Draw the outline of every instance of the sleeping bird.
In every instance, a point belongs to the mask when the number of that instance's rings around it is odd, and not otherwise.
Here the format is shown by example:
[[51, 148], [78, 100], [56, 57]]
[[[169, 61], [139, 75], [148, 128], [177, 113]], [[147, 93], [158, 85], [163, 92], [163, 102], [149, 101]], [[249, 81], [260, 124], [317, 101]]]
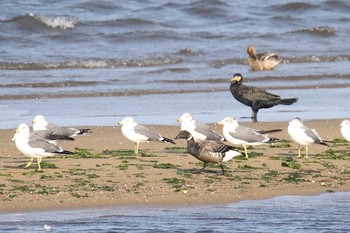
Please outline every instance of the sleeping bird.
[[33, 125], [33, 131], [40, 131], [41, 136], [42, 136], [47, 139], [54, 139], [56, 136], [56, 140], [74, 140], [74, 137], [80, 135], [84, 135], [87, 133], [91, 132], [90, 129], [78, 129], [70, 127], [63, 127], [56, 124], [50, 123], [46, 121], [45, 117], [41, 115], [36, 115], [32, 121]]

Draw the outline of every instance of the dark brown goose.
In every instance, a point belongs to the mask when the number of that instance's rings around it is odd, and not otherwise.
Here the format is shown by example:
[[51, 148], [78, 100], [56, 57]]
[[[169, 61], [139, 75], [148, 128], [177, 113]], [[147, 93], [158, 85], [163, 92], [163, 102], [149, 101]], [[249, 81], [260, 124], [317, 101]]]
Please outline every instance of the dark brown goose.
[[187, 139], [187, 147], [188, 153], [204, 163], [203, 168], [198, 171], [198, 173], [203, 172], [206, 167], [208, 163], [218, 163], [221, 168], [222, 172], [222, 176], [225, 172], [222, 162], [226, 162], [237, 156], [243, 155], [233, 147], [214, 140], [207, 140], [199, 142], [195, 142], [192, 135], [186, 131], [180, 131], [178, 135], [174, 139]]

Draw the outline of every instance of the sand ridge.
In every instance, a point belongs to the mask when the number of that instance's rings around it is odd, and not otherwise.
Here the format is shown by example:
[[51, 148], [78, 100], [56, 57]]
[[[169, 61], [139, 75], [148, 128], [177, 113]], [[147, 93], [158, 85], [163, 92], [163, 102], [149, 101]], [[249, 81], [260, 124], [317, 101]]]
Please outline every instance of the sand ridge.
[[[310, 158], [296, 158], [297, 145], [291, 141], [287, 133], [288, 122], [240, 123], [256, 129], [282, 129], [284, 131], [270, 135], [281, 140], [273, 145], [254, 146], [248, 150], [250, 159], [235, 158], [225, 165], [226, 176], [215, 175], [221, 169], [216, 166], [210, 166], [201, 174], [191, 174], [196, 170], [201, 168], [203, 164], [187, 153], [185, 149], [186, 144], [185, 140], [176, 140], [176, 145], [154, 142], [140, 144], [141, 154], [136, 156], [132, 153], [134, 144], [122, 136], [120, 126], [92, 127], [92, 134], [76, 138], [75, 142], [61, 142], [60, 144], [64, 149], [74, 151], [80, 148], [80, 156], [51, 157], [43, 160], [43, 171], [36, 171], [36, 163], [29, 169], [22, 168], [29, 159], [18, 152], [14, 143], [9, 142], [13, 135], [13, 130], [0, 130], [0, 145], [0, 196], [1, 200], [0, 211], [5, 212], [60, 209], [126, 205], [206, 205], [232, 203], [244, 200], [261, 199], [282, 195], [311, 195], [327, 192], [350, 190], [350, 145], [339, 139], [328, 147], [320, 145], [310, 145]], [[316, 129], [323, 139], [330, 141], [341, 138], [339, 125], [342, 119], [322, 120], [306, 121], [305, 124]], [[180, 126], [147, 125], [152, 129], [169, 138], [174, 138], [180, 130]], [[221, 135], [222, 127], [210, 124]]]

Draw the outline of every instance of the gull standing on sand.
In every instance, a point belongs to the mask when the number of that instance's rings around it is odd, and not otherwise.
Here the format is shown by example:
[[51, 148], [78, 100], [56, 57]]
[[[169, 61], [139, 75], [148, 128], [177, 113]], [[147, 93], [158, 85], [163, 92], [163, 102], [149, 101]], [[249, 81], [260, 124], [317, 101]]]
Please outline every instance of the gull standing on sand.
[[249, 56], [248, 61], [249, 64], [253, 71], [271, 70], [273, 69], [283, 61], [277, 57], [279, 56], [276, 53], [270, 52], [261, 53], [257, 54], [255, 48], [252, 46], [248, 46], [247, 52]]
[[35, 159], [37, 159], [38, 166], [38, 170], [41, 170], [41, 166], [42, 158], [52, 156], [59, 154], [74, 154], [73, 152], [67, 151], [58, 146], [52, 142], [43, 138], [36, 134], [31, 133], [29, 128], [27, 124], [21, 123], [18, 128], [14, 131], [16, 132], [14, 136], [11, 140], [15, 142], [17, 149], [23, 154], [31, 158], [31, 161], [24, 167], [26, 168], [30, 167]]
[[198, 171], [198, 173], [203, 172], [206, 167], [208, 163], [218, 163], [222, 171], [222, 175], [224, 175], [225, 171], [222, 163], [228, 161], [237, 156], [241, 156], [241, 153], [239, 152], [233, 147], [214, 140], [207, 140], [199, 142], [195, 142], [193, 137], [188, 131], [182, 130], [174, 139], [187, 139], [187, 150], [189, 154], [190, 154], [199, 160], [203, 162], [203, 168]]
[[308, 146], [313, 143], [319, 144], [323, 145], [328, 146], [322, 139], [316, 131], [315, 129], [311, 129], [303, 124], [303, 122], [300, 118], [296, 118], [289, 122], [288, 131], [288, 133], [291, 138], [294, 142], [298, 143], [298, 157], [301, 157], [301, 146], [305, 146], [306, 153], [305, 157], [308, 157]]
[[126, 117], [121, 121], [117, 124], [122, 126], [121, 128], [123, 136], [129, 140], [135, 142], [135, 146], [134, 151], [135, 154], [138, 154], [139, 148], [139, 143], [144, 142], [156, 141], [163, 142], [169, 142], [173, 144], [175, 144], [175, 142], [171, 139], [166, 138], [162, 136], [158, 133], [151, 130], [144, 126], [139, 124], [131, 117]]
[[64, 137], [68, 137], [72, 140], [74, 140], [73, 136], [74, 137], [78, 135], [84, 135], [87, 133], [91, 132], [90, 129], [79, 129], [68, 127], [64, 127], [51, 123], [47, 122], [44, 116], [40, 115], [38, 115], [32, 120], [33, 126], [33, 131], [42, 131], [43, 135], [44, 138], [49, 139], [51, 139], [44, 136], [46, 131], [47, 135], [49, 135], [53, 136], [56, 135]]
[[344, 139], [348, 141], [349, 143], [350, 141], [350, 122], [347, 118], [345, 121], [344, 119], [340, 125], [341, 127], [341, 133]]
[[[247, 147], [249, 145], [259, 145], [270, 142], [271, 140], [268, 136], [256, 130], [240, 125], [239, 124], [237, 120], [233, 117], [226, 117], [221, 121], [216, 123], [216, 124], [223, 125], [223, 134], [226, 140], [231, 144], [244, 147], [245, 157], [248, 158]], [[266, 132], [264, 133], [277, 132], [282, 131], [278, 129], [275, 130], [264, 131]]]
[[214, 132], [207, 124], [196, 121], [190, 113], [183, 113], [181, 117], [176, 120], [181, 123], [181, 130], [185, 130], [189, 132], [192, 136], [196, 142], [207, 140], [224, 141], [224, 138], [220, 135]]

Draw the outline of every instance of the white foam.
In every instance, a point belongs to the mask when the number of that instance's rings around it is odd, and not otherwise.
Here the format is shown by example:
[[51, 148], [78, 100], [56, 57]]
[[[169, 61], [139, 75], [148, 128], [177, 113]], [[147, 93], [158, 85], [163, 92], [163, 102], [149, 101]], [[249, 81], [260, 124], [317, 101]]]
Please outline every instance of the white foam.
[[53, 28], [66, 29], [70, 29], [75, 28], [75, 27], [79, 21], [77, 18], [69, 16], [44, 16], [36, 15], [32, 13], [29, 13], [28, 15], [35, 18], [35, 19], [39, 20], [43, 23], [49, 27]]

